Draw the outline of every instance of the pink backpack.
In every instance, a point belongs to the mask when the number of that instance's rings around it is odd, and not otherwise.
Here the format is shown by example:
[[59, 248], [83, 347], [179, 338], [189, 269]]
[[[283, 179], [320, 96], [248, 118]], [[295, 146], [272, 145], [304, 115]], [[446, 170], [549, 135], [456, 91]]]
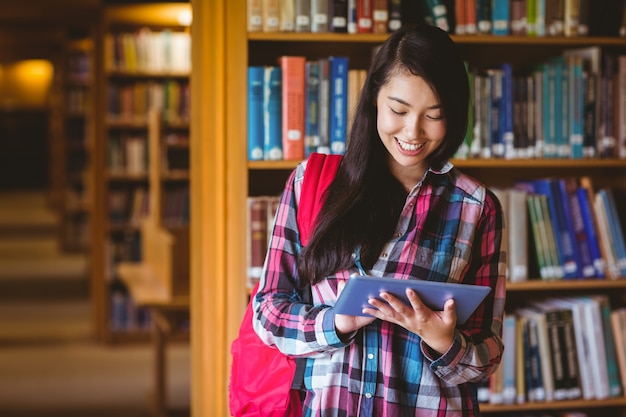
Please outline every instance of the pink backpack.
[[[253, 310], [249, 302], [239, 330], [239, 336], [231, 344], [232, 363], [229, 390], [229, 407], [233, 417], [302, 417], [302, 404], [299, 391], [291, 387], [301, 385], [301, 381], [294, 381], [294, 377], [302, 379], [302, 371], [296, 376], [296, 359], [284, 355], [275, 348], [266, 345], [258, 338], [252, 326]], [[325, 200], [324, 193], [334, 178], [341, 160], [341, 155], [329, 155], [314, 153], [309, 156], [303, 182], [297, 217], [301, 245], [306, 247], [315, 219]], [[258, 287], [258, 283], [251, 292], [250, 300], [255, 297]]]

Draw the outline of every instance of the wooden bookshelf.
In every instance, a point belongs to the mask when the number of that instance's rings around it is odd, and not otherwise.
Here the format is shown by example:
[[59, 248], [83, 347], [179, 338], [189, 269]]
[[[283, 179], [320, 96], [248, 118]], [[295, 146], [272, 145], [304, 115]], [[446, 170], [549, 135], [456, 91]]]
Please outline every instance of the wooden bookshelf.
[[[191, 176], [193, 228], [191, 232], [192, 284], [192, 360], [196, 371], [192, 383], [192, 410], [199, 415], [228, 416], [227, 385], [230, 368], [230, 344], [236, 336], [247, 301], [245, 256], [242, 252], [246, 241], [246, 196], [271, 190], [281, 191], [285, 180], [295, 165], [294, 161], [252, 162], [247, 161], [245, 113], [247, 99], [246, 82], [248, 65], [274, 64], [278, 56], [284, 54], [303, 54], [312, 59], [337, 54], [349, 54], [351, 68], [367, 68], [372, 48], [381, 43], [388, 35], [350, 34], [246, 33], [246, 7], [244, 3], [219, 0], [210, 3], [192, 0], [194, 20], [193, 28], [192, 119], [191, 146], [193, 150]], [[609, 186], [626, 192], [626, 161], [614, 159], [563, 160], [545, 159], [523, 160], [454, 160], [463, 171], [480, 179], [490, 186], [507, 185], [520, 178], [535, 178], [553, 175], [590, 175], [597, 187]], [[484, 67], [505, 61], [516, 63], [539, 62], [569, 47], [599, 46], [605, 51], [626, 53], [626, 39], [602, 37], [552, 38], [529, 37], [459, 36], [454, 37], [467, 60]], [[525, 298], [558, 293], [610, 293], [620, 305], [626, 305], [626, 288], [624, 281], [592, 280], [565, 282], [544, 282], [534, 279], [526, 283], [511, 284], [506, 288], [513, 306]], [[622, 398], [598, 401], [560, 401], [509, 406], [481, 405], [485, 415], [506, 415], [511, 412], [576, 409], [607, 412], [611, 415], [625, 415], [626, 405]]]
[[[136, 263], [144, 261], [146, 244], [162, 255], [156, 267], [168, 265], [186, 278], [188, 289], [189, 252], [188, 237], [188, 216], [169, 231], [162, 216], [172, 191], [188, 189], [189, 175], [172, 176], [162, 168], [162, 162], [169, 159], [165, 138], [174, 135], [189, 138], [189, 109], [190, 39], [188, 21], [179, 18], [190, 15], [191, 6], [184, 3], [150, 3], [103, 6], [96, 47], [97, 109], [95, 154], [99, 156], [94, 162], [94, 201], [91, 256], [92, 272], [92, 300], [97, 340], [110, 343], [149, 339], [150, 324], [145, 309], [133, 307], [132, 295], [120, 276], [118, 266], [121, 262]], [[188, 146], [179, 159], [181, 170], [189, 172]], [[165, 254], [177, 253], [168, 259]]]

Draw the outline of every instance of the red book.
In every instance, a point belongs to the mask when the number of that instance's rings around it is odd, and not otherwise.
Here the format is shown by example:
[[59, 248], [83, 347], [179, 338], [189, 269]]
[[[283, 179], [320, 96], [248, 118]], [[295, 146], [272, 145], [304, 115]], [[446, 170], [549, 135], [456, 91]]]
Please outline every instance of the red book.
[[282, 70], [282, 130], [283, 158], [286, 160], [299, 160], [304, 159], [304, 141], [305, 119], [305, 72], [306, 58], [301, 56], [283, 56], [278, 59]]
[[356, 7], [357, 19], [357, 33], [371, 33], [373, 30], [373, 2], [376, 0], [356, 0], [357, 2]]

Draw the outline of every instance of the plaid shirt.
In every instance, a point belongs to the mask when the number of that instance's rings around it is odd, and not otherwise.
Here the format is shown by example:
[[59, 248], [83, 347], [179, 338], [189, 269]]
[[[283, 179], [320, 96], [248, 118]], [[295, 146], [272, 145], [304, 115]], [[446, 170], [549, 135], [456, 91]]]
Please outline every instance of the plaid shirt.
[[493, 289], [470, 319], [456, 330], [453, 346], [443, 355], [436, 355], [418, 336], [395, 324], [378, 320], [356, 332], [349, 340], [341, 340], [335, 331], [333, 306], [337, 298], [337, 283], [358, 272], [356, 266], [328, 277], [312, 287], [312, 305], [303, 303], [294, 286], [298, 279], [295, 265], [299, 250], [296, 212], [306, 163], [302, 163], [291, 174], [281, 199], [258, 293], [253, 305], [255, 310], [254, 326], [261, 339], [288, 355], [308, 357], [304, 380], [308, 392], [304, 403], [304, 416], [367, 416], [386, 417], [475, 416], [480, 414], [476, 395], [477, 383], [492, 374], [500, 361], [503, 348], [501, 333], [505, 301], [505, 276], [506, 262], [503, 218], [500, 206], [493, 194], [476, 181], [462, 174], [449, 163], [440, 171], [429, 170], [423, 179], [408, 195], [393, 238], [386, 245], [369, 274], [397, 279], [420, 279], [488, 286]]

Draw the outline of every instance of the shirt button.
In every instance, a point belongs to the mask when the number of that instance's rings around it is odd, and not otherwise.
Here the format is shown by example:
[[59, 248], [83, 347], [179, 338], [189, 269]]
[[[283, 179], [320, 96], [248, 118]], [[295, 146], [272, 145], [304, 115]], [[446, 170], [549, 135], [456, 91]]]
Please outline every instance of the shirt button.
[[402, 233], [396, 233], [396, 238], [400, 238], [402, 235]]
[[387, 258], [388, 256], [388, 254], [386, 253], [382, 253], [382, 258]]
[[367, 356], [368, 359], [374, 359], [374, 355], [373, 353], [369, 353]]
[[368, 400], [369, 399], [372, 397], [372, 394], [370, 393], [366, 393], [365, 396]]

